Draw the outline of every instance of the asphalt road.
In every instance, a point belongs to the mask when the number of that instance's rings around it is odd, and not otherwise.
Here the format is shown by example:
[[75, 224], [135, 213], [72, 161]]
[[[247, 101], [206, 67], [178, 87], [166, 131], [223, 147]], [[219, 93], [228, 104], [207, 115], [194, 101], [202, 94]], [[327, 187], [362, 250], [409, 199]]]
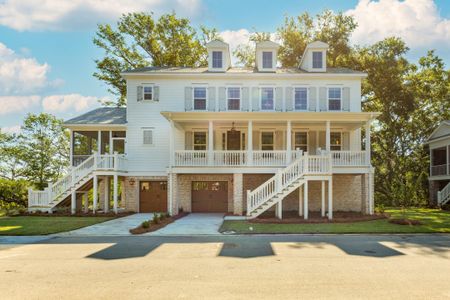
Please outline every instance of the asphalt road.
[[7, 299], [174, 299], [301, 299], [450, 299], [450, 235], [377, 236], [373, 235], [297, 235], [279, 236], [161, 237], [156, 236], [136, 237], [69, 237], [34, 240], [29, 244], [14, 244], [14, 239], [4, 240], [0, 248], [0, 299]]

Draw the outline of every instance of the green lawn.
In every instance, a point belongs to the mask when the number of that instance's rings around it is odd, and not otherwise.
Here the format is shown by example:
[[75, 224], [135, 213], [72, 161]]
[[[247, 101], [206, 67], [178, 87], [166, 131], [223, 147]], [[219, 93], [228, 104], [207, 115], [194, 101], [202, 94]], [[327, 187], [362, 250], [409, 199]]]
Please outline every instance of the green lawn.
[[[255, 233], [450, 233], [450, 212], [436, 209], [408, 209], [406, 212], [406, 218], [411, 219], [415, 219], [421, 221], [422, 225], [411, 226], [407, 225], [400, 225], [389, 223], [387, 219], [349, 223], [333, 223], [311, 224], [272, 224], [252, 223], [245, 221], [225, 221], [220, 229], [221, 232], [232, 231], [240, 234]], [[403, 218], [401, 210], [397, 209], [387, 209], [386, 212], [390, 214], [392, 218]]]
[[112, 219], [112, 217], [82, 217], [60, 216], [53, 216], [49, 217], [43, 216], [16, 216], [12, 217], [0, 217], [0, 235], [44, 235], [72, 230], [80, 228], [102, 222]]

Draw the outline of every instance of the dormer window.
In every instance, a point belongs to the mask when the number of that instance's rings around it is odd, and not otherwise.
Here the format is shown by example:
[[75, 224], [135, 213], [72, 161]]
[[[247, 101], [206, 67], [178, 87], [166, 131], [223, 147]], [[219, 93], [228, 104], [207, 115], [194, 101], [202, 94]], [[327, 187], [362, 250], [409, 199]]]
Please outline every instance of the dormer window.
[[323, 67], [323, 52], [321, 51], [314, 51], [313, 53], [312, 51], [313, 59], [313, 68], [316, 69], [322, 69]]
[[263, 68], [266, 69], [272, 69], [273, 67], [273, 53], [268, 51], [264, 51], [265, 52], [262, 52], [262, 60]]
[[212, 64], [213, 68], [215, 68], [219, 69], [223, 68], [223, 52], [221, 51], [213, 51], [212, 54]]

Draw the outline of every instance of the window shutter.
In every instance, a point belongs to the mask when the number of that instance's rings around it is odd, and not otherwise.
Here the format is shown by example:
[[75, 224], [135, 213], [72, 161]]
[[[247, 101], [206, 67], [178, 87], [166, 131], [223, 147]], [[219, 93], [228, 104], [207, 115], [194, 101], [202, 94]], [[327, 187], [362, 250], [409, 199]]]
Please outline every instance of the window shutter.
[[143, 86], [137, 86], [137, 102], [143, 101]]
[[252, 90], [252, 110], [255, 111], [259, 111], [260, 109], [260, 97], [259, 88], [257, 87], [253, 87]]
[[260, 148], [260, 141], [259, 143], [260, 137], [260, 132], [258, 131], [254, 131], [253, 130], [252, 135], [253, 150], [259, 150]]
[[310, 131], [308, 135], [308, 148], [307, 146], [308, 152], [309, 154], [313, 155], [317, 154], [316, 152], [317, 148], [316, 133], [315, 131]]
[[280, 87], [276, 87], [275, 90], [275, 110], [278, 111], [282, 111], [283, 105], [282, 103], [283, 99], [283, 89]]
[[343, 105], [342, 109], [345, 111], [350, 111], [350, 89], [349, 87], [345, 87], [342, 89]]
[[193, 146], [192, 145], [192, 140], [193, 136], [192, 131], [186, 131], [185, 134], [185, 150], [192, 150]]
[[291, 87], [286, 87], [285, 92], [285, 107], [286, 111], [292, 111], [293, 109], [293, 88]]
[[309, 108], [310, 111], [316, 111], [317, 96], [316, 95], [316, 88], [314, 87], [309, 87], [309, 96], [308, 100]]
[[154, 86], [153, 89], [153, 100], [155, 101], [159, 101], [159, 86]]
[[320, 111], [326, 111], [328, 110], [327, 99], [327, 88], [325, 87], [320, 87], [319, 90], [319, 99]]
[[249, 111], [249, 88], [247, 87], [243, 87], [241, 90], [241, 98], [242, 104], [241, 102], [241, 107], [243, 111]]
[[342, 135], [342, 150], [350, 150], [350, 145], [349, 132], [343, 132]]
[[225, 87], [219, 87], [219, 111], [225, 111], [227, 110], [227, 106], [226, 89]]
[[215, 111], [215, 107], [216, 89], [215, 87], [209, 87], [208, 90], [208, 110], [211, 111]]
[[143, 144], [146, 145], [153, 145], [153, 130], [143, 130]]
[[185, 111], [191, 111], [192, 109], [192, 87], [186, 87], [185, 90]]

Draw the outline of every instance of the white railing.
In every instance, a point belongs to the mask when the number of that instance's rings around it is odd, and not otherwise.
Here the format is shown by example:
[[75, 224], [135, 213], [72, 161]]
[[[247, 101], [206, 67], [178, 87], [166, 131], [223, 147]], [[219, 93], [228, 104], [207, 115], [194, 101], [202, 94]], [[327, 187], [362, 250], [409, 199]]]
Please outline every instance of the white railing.
[[73, 163], [73, 167], [75, 167], [81, 164], [82, 163], [90, 157], [93, 155], [73, 155], [72, 158]]
[[258, 151], [253, 151], [253, 165], [256, 166], [286, 166], [286, 157], [287, 151], [283, 150], [266, 151], [262, 150], [256, 150]]
[[55, 183], [49, 183], [48, 187], [43, 191], [34, 191], [29, 188], [28, 199], [28, 206], [47, 206], [54, 200], [63, 194], [68, 192], [72, 187], [82, 179], [95, 170], [105, 170], [126, 171], [126, 156], [115, 153], [114, 155], [99, 155], [95, 154], [90, 156], [77, 166], [72, 168], [69, 173]]
[[366, 152], [364, 151], [331, 151], [332, 159], [333, 166], [367, 166], [368, 164], [366, 161]]
[[438, 201], [438, 206], [443, 205], [450, 201], [450, 182], [440, 191], [438, 191], [437, 199]]
[[213, 162], [214, 166], [242, 166], [246, 164], [247, 152], [245, 151], [214, 151], [213, 154]]
[[182, 150], [178, 151], [175, 151], [175, 158], [174, 160], [175, 166], [208, 166], [208, 151], [200, 150]]
[[447, 164], [440, 164], [442, 165], [437, 165], [431, 166], [431, 175], [434, 176], [447, 175]]
[[331, 172], [331, 155], [327, 155], [309, 156], [306, 152], [305, 155], [297, 159], [285, 168], [276, 173], [276, 174], [258, 187], [252, 191], [247, 191], [247, 215], [249, 215], [256, 209], [271, 199], [292, 183], [307, 174], [325, 174]]

